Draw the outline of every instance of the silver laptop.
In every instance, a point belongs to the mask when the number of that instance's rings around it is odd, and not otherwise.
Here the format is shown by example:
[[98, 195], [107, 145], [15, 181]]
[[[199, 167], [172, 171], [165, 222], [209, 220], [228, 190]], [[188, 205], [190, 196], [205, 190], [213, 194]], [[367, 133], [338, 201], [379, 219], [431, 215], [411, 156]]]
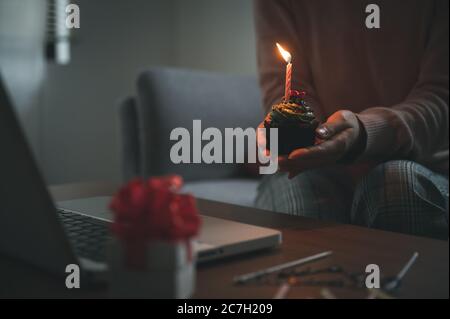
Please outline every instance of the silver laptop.
[[[5, 253], [57, 274], [64, 275], [67, 264], [79, 264], [86, 273], [103, 274], [107, 269], [105, 248], [109, 238], [108, 224], [111, 218], [106, 206], [111, 199], [107, 197], [88, 198], [58, 203], [56, 208], [31, 153], [0, 78], [0, 253]], [[204, 261], [276, 246], [281, 243], [281, 233], [275, 230], [203, 216], [203, 227], [195, 246], [198, 256], [198, 261]]]

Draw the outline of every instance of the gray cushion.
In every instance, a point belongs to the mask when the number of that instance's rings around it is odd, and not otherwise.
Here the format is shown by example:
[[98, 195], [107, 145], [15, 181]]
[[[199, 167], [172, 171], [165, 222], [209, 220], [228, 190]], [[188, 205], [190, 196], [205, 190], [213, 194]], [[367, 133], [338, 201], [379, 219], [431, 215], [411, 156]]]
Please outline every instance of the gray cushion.
[[240, 175], [238, 165], [232, 164], [174, 164], [170, 159], [170, 150], [175, 141], [170, 141], [170, 132], [177, 127], [185, 127], [192, 133], [192, 121], [199, 118], [202, 122], [202, 129], [209, 127], [217, 127], [223, 132], [223, 128], [250, 127], [256, 127], [262, 118], [262, 112], [260, 98], [260, 92], [256, 78], [248, 76], [237, 76], [173, 69], [164, 69], [156, 68], [142, 73], [138, 79], [138, 107], [141, 155], [141, 173], [148, 175], [158, 175], [172, 173], [180, 174], [187, 180], [219, 179]]
[[212, 200], [250, 207], [254, 206], [254, 201], [257, 189], [258, 181], [253, 179], [224, 179], [222, 180], [196, 181], [186, 183], [183, 188], [183, 192], [187, 192], [192, 194], [197, 197]]

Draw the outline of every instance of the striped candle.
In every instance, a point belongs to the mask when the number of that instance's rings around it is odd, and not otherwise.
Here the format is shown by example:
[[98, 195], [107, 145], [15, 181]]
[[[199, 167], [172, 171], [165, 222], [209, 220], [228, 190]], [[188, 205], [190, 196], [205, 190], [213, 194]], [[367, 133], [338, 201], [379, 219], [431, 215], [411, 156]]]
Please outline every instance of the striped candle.
[[289, 100], [290, 98], [291, 87], [292, 71], [292, 63], [288, 63], [286, 67], [286, 74], [285, 93], [285, 100], [286, 104]]
[[279, 51], [286, 62], [287, 63], [286, 70], [285, 94], [284, 98], [286, 103], [289, 101], [290, 97], [291, 86], [292, 76], [292, 65], [291, 60], [292, 62], [292, 57], [290, 53], [283, 48], [279, 43], [276, 43], [276, 47], [277, 46]]

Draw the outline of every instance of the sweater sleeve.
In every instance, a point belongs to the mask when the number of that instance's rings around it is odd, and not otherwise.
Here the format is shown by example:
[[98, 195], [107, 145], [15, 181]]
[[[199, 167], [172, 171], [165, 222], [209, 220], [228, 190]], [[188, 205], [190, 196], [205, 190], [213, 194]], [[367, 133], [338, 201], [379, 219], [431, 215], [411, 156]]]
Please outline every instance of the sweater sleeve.
[[430, 27], [428, 42], [422, 61], [418, 79], [414, 87], [405, 100], [397, 105], [369, 108], [358, 115], [367, 133], [367, 145], [360, 160], [369, 159], [383, 160], [404, 158], [417, 161], [425, 164], [430, 161], [435, 161], [448, 155], [449, 138], [449, 80], [448, 76], [449, 68], [449, 32], [448, 15], [449, 9], [447, 0], [436, 0], [434, 24]]
[[307, 61], [307, 52], [302, 47], [302, 35], [298, 33], [295, 19], [290, 0], [275, 0], [271, 1], [263, 0], [254, 0], [254, 6], [255, 22], [257, 41], [257, 51], [259, 79], [263, 97], [263, 105], [265, 113], [269, 111], [271, 106], [279, 101], [284, 94], [285, 76], [286, 65], [279, 53], [276, 47], [277, 42], [290, 52], [293, 58], [292, 89], [301, 89], [307, 92], [307, 99], [313, 107], [317, 117], [321, 118], [322, 108], [315, 91], [312, 79], [310, 67]]

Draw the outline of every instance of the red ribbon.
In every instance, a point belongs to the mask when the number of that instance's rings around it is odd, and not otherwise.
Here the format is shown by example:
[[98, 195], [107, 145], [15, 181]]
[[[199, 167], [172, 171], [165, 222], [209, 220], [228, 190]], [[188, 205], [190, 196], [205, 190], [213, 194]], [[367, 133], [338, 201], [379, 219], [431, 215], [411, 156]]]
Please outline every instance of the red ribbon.
[[183, 184], [182, 177], [175, 175], [163, 177], [153, 178], [147, 180], [137, 179], [131, 181], [119, 190], [110, 203], [110, 208], [114, 214], [114, 220], [112, 226], [112, 231], [122, 243], [124, 249], [126, 266], [137, 269], [146, 269], [146, 251], [147, 243], [152, 240], [167, 241], [175, 243], [183, 241], [187, 243], [188, 258], [191, 259], [190, 239], [198, 234], [201, 222], [196, 205], [195, 199], [190, 195], [177, 193]]

